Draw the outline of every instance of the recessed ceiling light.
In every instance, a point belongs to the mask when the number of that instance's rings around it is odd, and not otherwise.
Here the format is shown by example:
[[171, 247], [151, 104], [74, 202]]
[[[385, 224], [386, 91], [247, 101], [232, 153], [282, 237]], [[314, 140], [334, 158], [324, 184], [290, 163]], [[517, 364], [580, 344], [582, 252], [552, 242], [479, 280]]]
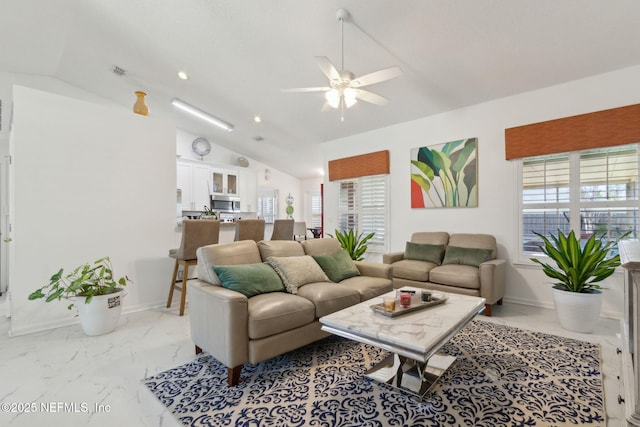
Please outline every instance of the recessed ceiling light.
[[254, 122], [257, 123], [261, 123], [262, 120], [260, 116], [258, 115], [254, 115]]
[[189, 77], [186, 72], [182, 71], [179, 71], [177, 74], [180, 79], [185, 80], [189, 79]]

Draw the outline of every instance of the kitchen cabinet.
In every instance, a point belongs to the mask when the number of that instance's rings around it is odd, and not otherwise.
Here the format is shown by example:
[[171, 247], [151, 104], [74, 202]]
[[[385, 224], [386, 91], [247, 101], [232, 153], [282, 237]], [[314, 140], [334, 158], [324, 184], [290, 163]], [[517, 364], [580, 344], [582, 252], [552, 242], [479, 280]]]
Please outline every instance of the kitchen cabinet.
[[239, 182], [238, 171], [213, 168], [211, 171], [212, 175], [212, 194], [233, 195], [237, 196], [239, 193]]
[[251, 170], [241, 170], [239, 173], [239, 192], [241, 203], [241, 212], [257, 212], [257, 174]]
[[210, 206], [210, 197], [212, 185], [211, 180], [211, 168], [203, 164], [194, 164], [186, 162], [178, 162], [177, 167], [177, 188], [180, 190], [181, 198], [182, 211], [200, 211], [204, 210], [204, 206]]

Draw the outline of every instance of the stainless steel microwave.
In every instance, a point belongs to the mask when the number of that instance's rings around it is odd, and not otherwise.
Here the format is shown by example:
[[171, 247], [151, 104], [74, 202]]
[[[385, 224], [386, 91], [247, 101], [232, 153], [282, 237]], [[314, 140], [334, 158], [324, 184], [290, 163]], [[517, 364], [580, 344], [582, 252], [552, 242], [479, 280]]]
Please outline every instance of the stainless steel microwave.
[[240, 212], [240, 199], [237, 197], [216, 195], [211, 197], [211, 201], [210, 206], [211, 210], [222, 212]]

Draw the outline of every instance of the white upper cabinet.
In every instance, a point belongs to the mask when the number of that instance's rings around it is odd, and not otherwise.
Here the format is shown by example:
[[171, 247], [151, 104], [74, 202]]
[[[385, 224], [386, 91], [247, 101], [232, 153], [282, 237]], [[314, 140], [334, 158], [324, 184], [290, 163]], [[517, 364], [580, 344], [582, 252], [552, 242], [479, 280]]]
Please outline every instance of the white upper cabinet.
[[239, 195], [239, 186], [238, 171], [224, 169], [212, 168], [212, 180], [213, 184], [212, 191], [213, 194], [228, 195], [233, 195], [235, 196]]
[[211, 169], [208, 165], [202, 164], [196, 164], [189, 162], [179, 160], [177, 163], [177, 187], [181, 192], [181, 203], [183, 211], [203, 211], [205, 206], [209, 207], [212, 184], [211, 181]]

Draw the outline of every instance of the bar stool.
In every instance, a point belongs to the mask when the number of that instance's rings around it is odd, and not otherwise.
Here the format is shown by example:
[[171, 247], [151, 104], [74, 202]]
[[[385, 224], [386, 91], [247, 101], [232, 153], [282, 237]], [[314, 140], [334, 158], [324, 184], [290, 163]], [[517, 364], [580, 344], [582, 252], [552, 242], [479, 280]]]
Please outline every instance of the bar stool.
[[264, 219], [241, 219], [236, 222], [235, 236], [234, 241], [245, 240], [253, 240], [257, 242], [263, 240], [264, 240], [265, 224]]
[[[197, 265], [196, 250], [200, 247], [218, 243], [219, 240], [220, 220], [184, 220], [182, 224], [182, 235], [180, 248], [169, 250], [169, 256], [176, 259], [170, 290], [167, 302], [167, 308], [170, 308], [172, 301], [174, 289], [181, 291], [180, 316], [183, 316], [186, 302], [186, 286], [188, 279], [189, 267]], [[183, 277], [181, 281], [181, 286], [176, 284], [178, 271], [181, 264], [183, 267]]]
[[272, 240], [293, 240], [294, 228], [294, 219], [275, 219], [271, 239]]

